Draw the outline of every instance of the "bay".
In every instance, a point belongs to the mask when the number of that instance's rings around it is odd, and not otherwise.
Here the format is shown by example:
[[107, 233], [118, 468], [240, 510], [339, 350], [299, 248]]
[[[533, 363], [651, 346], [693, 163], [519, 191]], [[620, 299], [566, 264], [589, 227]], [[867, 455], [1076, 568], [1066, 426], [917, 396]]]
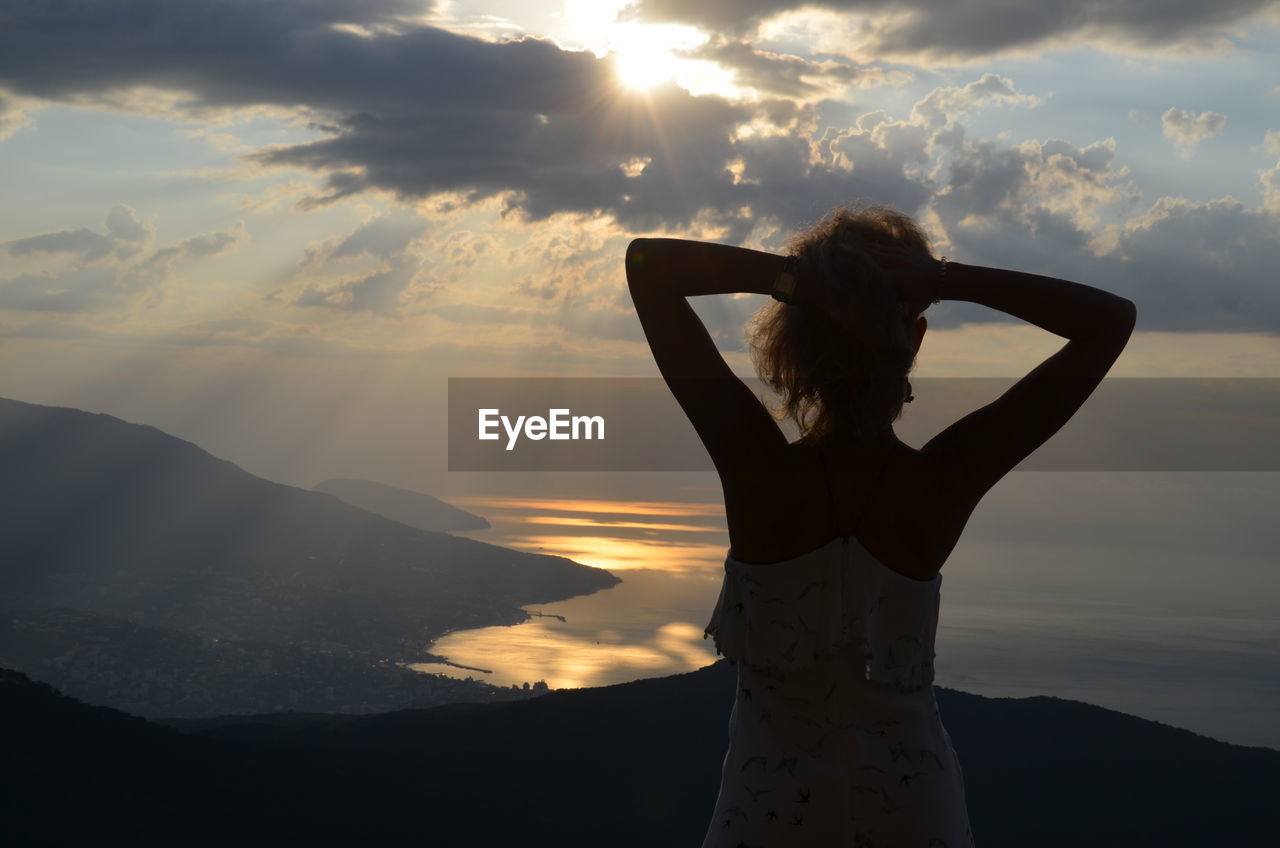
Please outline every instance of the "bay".
[[[942, 605], [937, 641], [937, 684], [992, 697], [1055, 696], [1093, 703], [1239, 744], [1280, 748], [1280, 574], [1274, 553], [1280, 546], [1270, 507], [1280, 502], [1277, 474], [1205, 473], [1166, 474], [1060, 472], [1011, 474], [983, 501], [943, 572]], [[598, 686], [691, 671], [716, 661], [714, 645], [702, 636], [720, 587], [728, 541], [720, 502], [475, 496], [451, 500], [490, 519], [493, 529], [460, 534], [518, 549], [556, 554], [615, 572], [624, 582], [592, 595], [526, 609], [535, 616], [521, 625], [455, 632], [433, 644], [431, 651], [477, 671], [423, 663], [414, 668], [508, 685], [543, 680], [553, 689]]]

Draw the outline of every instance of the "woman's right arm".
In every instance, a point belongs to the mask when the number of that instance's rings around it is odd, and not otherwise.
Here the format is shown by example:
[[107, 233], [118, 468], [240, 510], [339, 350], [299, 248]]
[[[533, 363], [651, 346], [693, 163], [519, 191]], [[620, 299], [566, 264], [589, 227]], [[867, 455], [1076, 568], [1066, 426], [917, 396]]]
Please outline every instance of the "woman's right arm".
[[1136, 305], [1130, 300], [1090, 286], [1040, 275], [948, 262], [936, 293], [944, 300], [968, 301], [1003, 311], [1069, 340], [1062, 348], [1038, 365], [995, 401], [962, 418], [931, 440], [922, 451], [938, 460], [939, 467], [963, 471], [961, 489], [956, 496], [975, 503], [993, 485], [1065, 425], [1099, 385], [1128, 342], [1136, 321]]

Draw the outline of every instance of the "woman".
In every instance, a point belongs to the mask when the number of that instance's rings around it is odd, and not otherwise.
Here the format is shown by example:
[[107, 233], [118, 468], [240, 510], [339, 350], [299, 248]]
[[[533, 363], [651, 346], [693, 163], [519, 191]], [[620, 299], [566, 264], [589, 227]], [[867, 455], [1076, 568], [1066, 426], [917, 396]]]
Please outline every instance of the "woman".
[[[788, 257], [735, 247], [670, 239], [636, 239], [627, 250], [629, 289], [658, 367], [713, 459], [722, 481], [731, 544], [721, 593], [706, 632], [737, 666], [738, 681], [720, 790], [702, 848], [839, 846], [949, 848], [973, 844], [959, 762], [940, 717], [931, 684], [941, 569], [979, 500], [996, 482], [1057, 431], [1081, 407], [1123, 350], [1135, 324], [1135, 304], [1124, 298], [1075, 282], [933, 259], [926, 236], [911, 218], [881, 207], [839, 209], [793, 242]], [[1011, 314], [1069, 341], [992, 403], [960, 419], [917, 450], [898, 441], [891, 426], [912, 396], [908, 375], [927, 329], [923, 310], [941, 299], [975, 302]], [[737, 292], [774, 295], [756, 318], [752, 341], [758, 369], [803, 435], [791, 444], [756, 395], [730, 371], [686, 297]]]

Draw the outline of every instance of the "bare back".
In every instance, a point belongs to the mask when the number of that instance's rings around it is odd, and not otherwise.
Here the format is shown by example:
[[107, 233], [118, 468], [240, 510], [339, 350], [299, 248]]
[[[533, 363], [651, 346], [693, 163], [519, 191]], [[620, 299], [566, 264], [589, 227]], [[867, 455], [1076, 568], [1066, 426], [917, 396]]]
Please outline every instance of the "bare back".
[[[882, 563], [904, 575], [921, 580], [932, 579], [950, 555], [980, 497], [956, 495], [960, 492], [975, 492], [975, 486], [959, 484], [955, 473], [944, 470], [927, 452], [910, 447], [891, 436], [845, 449], [827, 448], [820, 452], [815, 446], [800, 441], [787, 446], [773, 466], [756, 472], [721, 474], [732, 552], [737, 560], [756, 563], [780, 562], [818, 548], [836, 535], [852, 535]], [[830, 496], [824, 476], [824, 460], [829, 476]]]

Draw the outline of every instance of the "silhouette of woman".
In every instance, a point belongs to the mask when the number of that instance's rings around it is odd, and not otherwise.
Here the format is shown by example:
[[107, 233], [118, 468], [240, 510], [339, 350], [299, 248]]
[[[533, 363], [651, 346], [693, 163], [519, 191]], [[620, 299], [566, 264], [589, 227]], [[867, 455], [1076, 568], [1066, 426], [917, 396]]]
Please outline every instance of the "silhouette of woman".
[[[921, 228], [906, 215], [876, 207], [838, 209], [793, 241], [787, 257], [731, 246], [672, 239], [636, 239], [626, 253], [629, 289], [658, 367], [710, 454], [721, 477], [730, 539], [722, 590], [705, 632], [736, 665], [738, 680], [718, 795], [702, 848], [834, 846], [952, 848], [973, 844], [959, 760], [940, 718], [931, 682], [942, 567], [975, 507], [993, 485], [1066, 423], [1092, 393], [1126, 345], [1137, 315], [1132, 301], [1092, 287], [1053, 278], [934, 259]], [[917, 450], [900, 442], [891, 427], [912, 395], [908, 378], [927, 328], [923, 310], [942, 299], [975, 302], [1010, 314], [1069, 340], [995, 401], [960, 419]], [[759, 375], [778, 393], [802, 436], [790, 444], [768, 409], [729, 369], [686, 297], [738, 292], [774, 295], [753, 321], [752, 346]]]

